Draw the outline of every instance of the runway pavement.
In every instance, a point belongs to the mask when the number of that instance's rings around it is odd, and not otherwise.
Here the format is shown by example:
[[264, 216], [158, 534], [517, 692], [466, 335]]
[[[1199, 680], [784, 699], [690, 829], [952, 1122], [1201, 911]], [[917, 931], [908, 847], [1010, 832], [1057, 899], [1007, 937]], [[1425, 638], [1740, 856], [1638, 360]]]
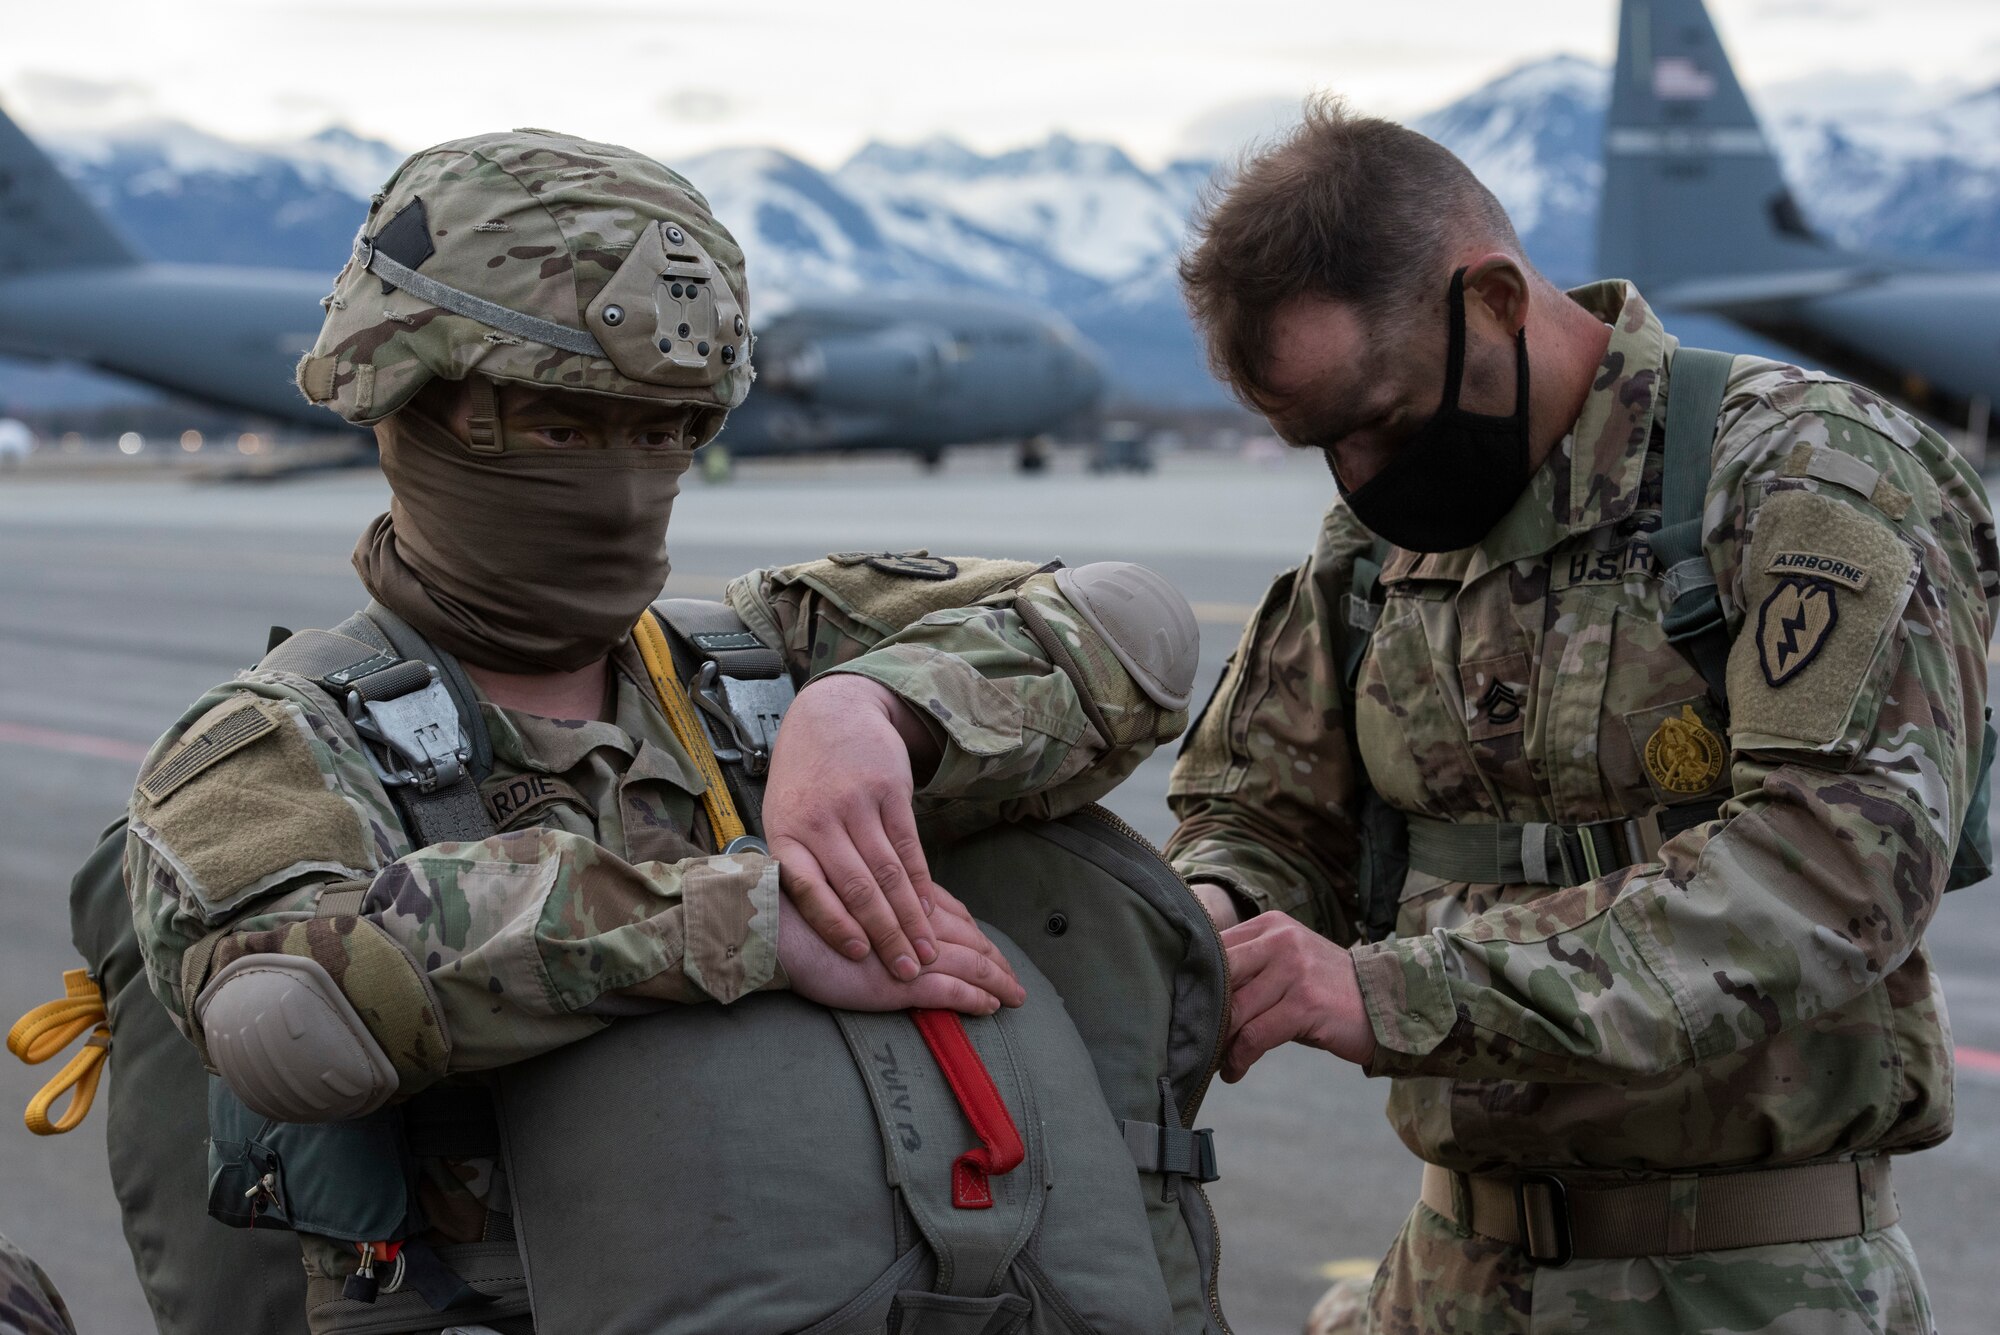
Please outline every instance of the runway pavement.
[[[379, 477], [347, 474], [249, 486], [193, 486], [172, 481], [0, 481], [0, 1023], [60, 991], [60, 970], [73, 965], [65, 899], [69, 875], [124, 800], [144, 747], [204, 688], [260, 655], [269, 625], [331, 625], [362, 600], [346, 559], [356, 534], [387, 496]], [[1222, 459], [1173, 459], [1154, 477], [1092, 477], [1065, 466], [1043, 478], [1018, 477], [996, 456], [962, 455], [934, 476], [900, 463], [749, 465], [727, 486], [690, 481], [672, 522], [673, 592], [711, 596], [742, 570], [863, 546], [1088, 560], [1121, 556], [1155, 565], [1188, 592], [1203, 625], [1203, 697], [1268, 579], [1308, 550], [1332, 484], [1316, 458], [1292, 457], [1267, 466]], [[1201, 1120], [1215, 1127], [1223, 1179], [1211, 1189], [1223, 1222], [1223, 1295], [1234, 1326], [1246, 1335], [1294, 1331], [1330, 1273], [1372, 1268], [1415, 1196], [1415, 1166], [1380, 1114], [1385, 1089], [1319, 1053], [1290, 1048], [1267, 1058], [1241, 1087], [1216, 1086]], [[1951, 895], [1930, 935], [1962, 1049], [1957, 1135], [1940, 1149], [1897, 1162], [1899, 1196], [1945, 1332], [1992, 1329], [1993, 1241], [2000, 1236], [2000, 1055], [2000, 981], [2000, 893], [1990, 886]], [[48, 1072], [0, 1057], [0, 1228], [41, 1259], [67, 1295], [85, 1335], [143, 1331], [150, 1326], [125, 1250], [103, 1165], [102, 1114], [65, 1139], [33, 1139], [15, 1113]], [[1156, 840], [1171, 829], [1163, 798], [1170, 756], [1154, 757], [1109, 803]]]

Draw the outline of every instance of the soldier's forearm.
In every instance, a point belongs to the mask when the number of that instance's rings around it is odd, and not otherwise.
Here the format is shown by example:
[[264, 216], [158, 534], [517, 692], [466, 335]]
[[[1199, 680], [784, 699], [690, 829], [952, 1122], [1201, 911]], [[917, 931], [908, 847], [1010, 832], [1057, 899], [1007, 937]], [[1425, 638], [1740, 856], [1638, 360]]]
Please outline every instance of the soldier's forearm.
[[628, 863], [588, 840], [559, 831], [531, 829], [440, 850], [421, 850], [384, 869], [369, 896], [370, 915], [421, 964], [435, 989], [451, 1032], [453, 1071], [482, 1069], [517, 1061], [588, 1035], [614, 1016], [666, 1003], [727, 1000], [783, 982], [776, 961], [778, 879], [776, 862], [757, 854], [700, 858], [674, 863]]
[[[1454, 929], [1356, 950], [1357, 967], [1380, 1047], [1373, 1073], [1568, 1082], [1641, 1079], [1746, 1049], [1846, 1004], [1895, 970], [1915, 947], [1938, 900], [1949, 863], [1927, 819], [1892, 786], [1870, 778], [1781, 765], [1770, 770], [1737, 813], [1710, 838], [1692, 830], [1664, 848], [1665, 867], [1635, 867], [1528, 907], [1497, 908]], [[1872, 837], [1856, 838], [1845, 812], [1868, 811]]]

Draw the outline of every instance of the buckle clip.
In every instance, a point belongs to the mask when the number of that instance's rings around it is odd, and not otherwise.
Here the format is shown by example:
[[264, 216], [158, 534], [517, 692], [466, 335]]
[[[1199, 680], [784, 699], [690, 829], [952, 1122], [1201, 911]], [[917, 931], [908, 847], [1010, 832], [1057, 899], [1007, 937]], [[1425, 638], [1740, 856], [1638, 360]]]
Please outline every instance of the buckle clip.
[[739, 678], [722, 674], [716, 661], [704, 662], [689, 689], [690, 697], [701, 710], [719, 724], [736, 747], [726, 748], [714, 737], [717, 759], [742, 764], [749, 775], [759, 778], [769, 770], [771, 751], [785, 713], [797, 695], [788, 674], [769, 678]]
[[392, 698], [365, 701], [359, 691], [349, 691], [346, 701], [347, 716], [359, 735], [370, 745], [364, 748], [376, 776], [388, 787], [414, 787], [424, 795], [454, 784], [463, 776], [471, 755], [456, 708], [435, 667], [427, 665], [428, 681], [423, 687]]
[[1537, 1266], [1563, 1267], [1574, 1258], [1573, 1228], [1565, 1187], [1559, 1178], [1548, 1174], [1526, 1174], [1515, 1180], [1513, 1192], [1521, 1245], [1529, 1260]]

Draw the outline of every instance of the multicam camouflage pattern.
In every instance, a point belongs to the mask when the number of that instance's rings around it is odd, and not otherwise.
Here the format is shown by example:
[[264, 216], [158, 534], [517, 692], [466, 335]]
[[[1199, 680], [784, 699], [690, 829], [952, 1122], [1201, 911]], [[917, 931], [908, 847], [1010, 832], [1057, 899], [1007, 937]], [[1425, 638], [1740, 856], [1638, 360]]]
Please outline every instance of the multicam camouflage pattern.
[[[359, 917], [315, 917], [323, 893], [357, 885], [316, 849], [298, 848], [296, 870], [264, 874], [260, 891], [189, 882], [164, 807], [128, 841], [126, 875], [152, 988], [191, 1037], [188, 1002], [221, 964], [251, 949], [290, 949], [319, 959], [337, 980], [370, 979], [356, 1006], [397, 1064], [405, 1094], [434, 1079], [515, 1062], [590, 1035], [636, 1007], [735, 998], [786, 984], [776, 958], [778, 864], [758, 854], [716, 855], [699, 798], [704, 781], [662, 714], [631, 641], [615, 652], [617, 696], [611, 722], [550, 720], [482, 705], [495, 765], [482, 793], [499, 832], [484, 841], [414, 849], [341, 708], [307, 680], [280, 672], [252, 671], [207, 693], [156, 746], [142, 773], [150, 773], [190, 726], [236, 695], [287, 702], [309, 726], [316, 769], [298, 778], [303, 790], [338, 793], [363, 831], [368, 892]], [[959, 560], [966, 579], [923, 583], [888, 576], [858, 581], [831, 560], [751, 573], [731, 585], [729, 600], [785, 657], [796, 678], [843, 671], [876, 679], [940, 722], [944, 759], [917, 799], [920, 822], [930, 832], [968, 829], [1020, 812], [1068, 813], [1105, 793], [1186, 721], [1154, 706], [1034, 564]], [[498, 1171], [486, 1160], [425, 1163], [422, 1197], [438, 1243], [479, 1241]], [[1055, 666], [1013, 605], [1030, 599], [1084, 668], [1077, 679]], [[353, 1269], [352, 1250], [326, 1240], [305, 1239], [309, 1271], [335, 1277]], [[403, 978], [357, 950], [380, 932], [407, 952]], [[1108, 740], [1089, 722], [1084, 693], [1116, 734]], [[252, 764], [258, 742], [216, 763]], [[443, 1016], [442, 1030], [422, 1012], [426, 996]]]
[[[443, 143], [407, 158], [372, 201], [361, 235], [373, 236], [415, 200], [423, 200], [435, 253], [419, 267], [420, 274], [518, 312], [583, 330], [587, 309], [654, 221], [667, 221], [694, 236], [719, 268], [739, 307], [748, 310], [742, 252], [693, 186], [677, 173], [632, 150], [540, 130], [515, 130]], [[627, 376], [606, 358], [562, 351], [444, 310], [385, 284], [352, 257], [335, 280], [322, 331], [298, 369], [302, 391], [354, 423], [372, 423], [395, 411], [434, 376], [457, 381], [474, 372], [495, 380], [726, 409], [740, 405], [753, 378], [747, 354], [715, 367], [718, 378], [708, 387], [650, 383]], [[718, 413], [706, 434], [721, 426]]]
[[1614, 1331], [1624, 1335], [1932, 1335], [1936, 1327], [1910, 1245], [1900, 1228], [1811, 1244], [1749, 1248], [1665, 1258], [1574, 1261], [1562, 1267], [1534, 1267], [1517, 1250], [1467, 1234], [1421, 1206], [1406, 1223], [1374, 1283], [1343, 1280], [1322, 1297], [1306, 1323], [1306, 1335], [1429, 1335], [1443, 1329], [1458, 1335], [1523, 1335], [1551, 1331]]
[[0, 1335], [76, 1335], [76, 1330], [63, 1299], [41, 1267], [6, 1238], [0, 1235]]
[[[1731, 660], [1729, 763], [1706, 795], [1683, 792], [1700, 764], [1646, 765], [1647, 745], [1671, 719], [1678, 743], [1726, 731], [1693, 667], [1661, 634], [1661, 577], [1646, 537], [1657, 526], [1669, 339], [1636, 291], [1610, 282], [1572, 294], [1614, 328], [1602, 371], [1576, 425], [1520, 503], [1476, 549], [1444, 555], [1394, 552], [1383, 576], [1387, 596], [1348, 716], [1339, 682], [1352, 563], [1371, 543], [1343, 505], [1332, 508], [1312, 558], [1275, 584], [1177, 768], [1170, 799], [1182, 820], [1169, 851], [1183, 875], [1216, 878], [1349, 944], [1359, 921], [1353, 872], [1358, 773], [1399, 810], [1451, 821], [1593, 821], [1640, 816], [1660, 805], [1726, 797], [1721, 819], [1682, 833], [1649, 862], [1571, 888], [1453, 883], [1413, 871], [1401, 891], [1394, 939], [1353, 950], [1379, 1050], [1370, 1073], [1397, 1076], [1388, 1111], [1402, 1139], [1423, 1158], [1464, 1172], [1522, 1167], [1679, 1171], [1922, 1149], [1950, 1133], [1952, 1060], [1942, 1000], [1920, 937], [1939, 900], [1978, 759], [1989, 637], [2000, 574], [1988, 501], [1977, 477], [1941, 439], [1862, 389], [1758, 359], [1737, 359], [1723, 411], [1705, 512], [1706, 547], [1732, 633], [1755, 626], [1781, 553], [1802, 532], [1861, 532], [1876, 601], [1829, 584], [1844, 610], [1842, 653], [1771, 686], [1755, 633], [1737, 636]], [[1427, 1250], [1392, 1253], [1384, 1285], [1415, 1300], [1420, 1281], [1464, 1298], [1456, 1329], [1507, 1329], [1508, 1291]], [[1826, 1247], [1780, 1249], [1804, 1268]]]

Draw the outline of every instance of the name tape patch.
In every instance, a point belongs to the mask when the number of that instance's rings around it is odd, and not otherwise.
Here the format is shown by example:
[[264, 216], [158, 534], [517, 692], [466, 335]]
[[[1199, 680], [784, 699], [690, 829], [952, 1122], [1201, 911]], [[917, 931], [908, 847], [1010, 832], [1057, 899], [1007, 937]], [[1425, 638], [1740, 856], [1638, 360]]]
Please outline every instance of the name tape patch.
[[1862, 590], [1868, 582], [1868, 572], [1855, 564], [1835, 557], [1796, 551], [1780, 551], [1773, 556], [1765, 572], [1770, 574], [1811, 576], [1837, 583], [1857, 592]]

